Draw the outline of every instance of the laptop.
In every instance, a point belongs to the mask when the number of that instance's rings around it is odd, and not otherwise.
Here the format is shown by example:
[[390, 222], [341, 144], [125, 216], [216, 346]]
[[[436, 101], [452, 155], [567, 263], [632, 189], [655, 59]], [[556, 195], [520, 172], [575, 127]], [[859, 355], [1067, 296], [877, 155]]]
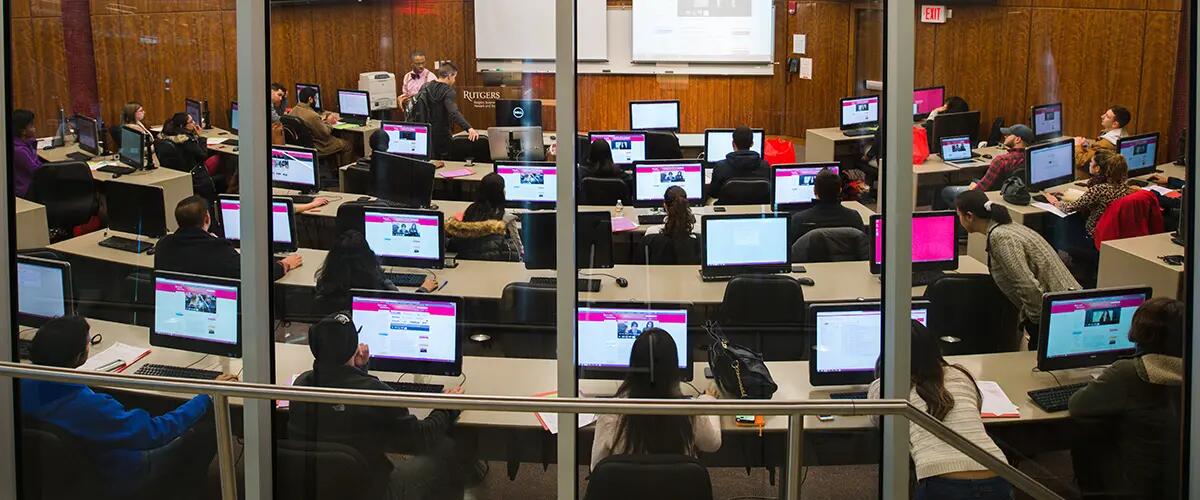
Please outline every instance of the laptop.
[[971, 138], [968, 134], [967, 135], [942, 137], [940, 144], [941, 157], [944, 163], [960, 167], [965, 167], [987, 165], [988, 163], [982, 160], [978, 154], [972, 151]]

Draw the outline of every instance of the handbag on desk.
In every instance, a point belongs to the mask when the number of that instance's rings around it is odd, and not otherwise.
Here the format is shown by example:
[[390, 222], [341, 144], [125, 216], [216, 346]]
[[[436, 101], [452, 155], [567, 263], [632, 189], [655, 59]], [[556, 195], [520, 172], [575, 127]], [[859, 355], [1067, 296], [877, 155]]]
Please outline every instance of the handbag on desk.
[[731, 395], [741, 399], [770, 399], [778, 388], [764, 362], [761, 354], [745, 347], [731, 342], [720, 330], [719, 326], [716, 322], [710, 321], [703, 325], [713, 342], [708, 351], [709, 366], [715, 380], [725, 395]]
[[1004, 201], [1012, 204], [1025, 206], [1031, 204], [1031, 196], [1028, 188], [1024, 181], [1024, 169], [1011, 173], [1002, 183], [1000, 189], [1001, 195]]

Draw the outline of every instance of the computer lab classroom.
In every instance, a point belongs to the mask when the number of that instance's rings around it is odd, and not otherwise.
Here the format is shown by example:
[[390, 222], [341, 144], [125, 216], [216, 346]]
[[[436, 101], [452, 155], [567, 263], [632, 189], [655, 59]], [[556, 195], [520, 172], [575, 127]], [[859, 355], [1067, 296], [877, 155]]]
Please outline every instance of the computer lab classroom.
[[[885, 199], [912, 195], [912, 403], [1063, 498], [1174, 498], [1186, 489], [1181, 473], [1190, 297], [1189, 130], [1194, 130], [1194, 5], [1180, 0], [950, 0], [913, 6], [912, 128], [885, 128], [886, 2], [838, 0], [576, 0], [574, 134], [561, 129], [554, 0], [270, 0], [266, 65], [270, 88], [238, 96], [237, 0], [14, 0], [7, 8], [10, 225], [16, 318], [13, 359], [46, 365], [64, 319], [83, 318], [90, 329], [88, 354], [67, 368], [207, 381], [237, 379], [248, 339], [273, 338], [273, 384], [319, 385], [325, 355], [396, 392], [555, 397], [559, 363], [575, 364], [579, 396], [860, 401], [879, 397], [885, 326]], [[896, 498], [882, 485], [879, 419], [865, 415], [805, 415], [797, 438], [787, 416], [723, 415], [709, 434], [696, 414], [675, 459], [633, 439], [671, 431], [679, 420], [580, 415], [576, 459], [581, 498], [783, 498], [788, 442], [803, 442], [801, 494], [818, 498]], [[556, 414], [464, 410], [445, 431], [473, 467], [459, 488], [465, 498], [556, 498]], [[300, 432], [293, 406], [274, 403], [275, 498], [427, 498], [397, 479], [403, 459], [432, 453], [389, 448], [383, 474], [360, 439]], [[1037, 498], [913, 425], [911, 491], [921, 498]], [[72, 498], [128, 480], [106, 475], [104, 442], [19, 398], [21, 422], [56, 422], [59, 448], [45, 448], [39, 464], [59, 458], [91, 471], [74, 492], [51, 494], [49, 470], [22, 466], [23, 498]], [[248, 331], [239, 246], [269, 237], [271, 254], [269, 327]], [[558, 242], [573, 237], [577, 269], [573, 361], [563, 361], [559, 345]], [[248, 228], [241, 217], [244, 174], [270, 170], [270, 225]], [[249, 101], [267, 102], [270, 158], [242, 156], [239, 135]], [[188, 399], [177, 393], [96, 388], [128, 408], [169, 416]], [[201, 473], [196, 488], [145, 477], [135, 493], [220, 498], [215, 476]], [[911, 185], [889, 185], [887, 169], [908, 168], [909, 158], [887, 158], [885, 141], [912, 136]], [[573, 235], [558, 235], [557, 209], [575, 203]], [[749, 379], [713, 361], [731, 356], [756, 372]], [[326, 443], [351, 449], [340, 461], [313, 451]], [[382, 423], [352, 422], [394, 442]], [[573, 196], [562, 201], [560, 183], [574, 181]], [[654, 379], [665, 359], [668, 389]], [[428, 424], [440, 414], [413, 409]], [[330, 345], [347, 334], [349, 351]]]

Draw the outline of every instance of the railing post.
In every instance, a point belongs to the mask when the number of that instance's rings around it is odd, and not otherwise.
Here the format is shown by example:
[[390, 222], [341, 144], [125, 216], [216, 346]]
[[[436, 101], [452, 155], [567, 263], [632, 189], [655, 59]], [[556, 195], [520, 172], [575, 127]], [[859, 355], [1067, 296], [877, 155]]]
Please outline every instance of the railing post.
[[[557, 143], [556, 169], [558, 178], [556, 227], [558, 238], [556, 249], [557, 262], [556, 325], [557, 390], [560, 397], [577, 397], [575, 359], [575, 320], [576, 288], [568, 285], [576, 281], [577, 269], [574, 233], [576, 208], [575, 191], [576, 84], [575, 39], [576, 8], [575, 0], [555, 0], [556, 64], [555, 68]], [[560, 430], [557, 441], [557, 498], [565, 500], [577, 497], [577, 413], [559, 413]]]
[[786, 500], [800, 500], [802, 485], [801, 481], [803, 466], [803, 448], [804, 414], [791, 414], [789, 420], [787, 443], [787, 457], [786, 461], [787, 467], [784, 479], [786, 486]]
[[222, 500], [237, 500], [237, 481], [233, 450], [233, 440], [228, 399], [225, 395], [216, 394], [212, 396], [214, 408], [215, 425]]

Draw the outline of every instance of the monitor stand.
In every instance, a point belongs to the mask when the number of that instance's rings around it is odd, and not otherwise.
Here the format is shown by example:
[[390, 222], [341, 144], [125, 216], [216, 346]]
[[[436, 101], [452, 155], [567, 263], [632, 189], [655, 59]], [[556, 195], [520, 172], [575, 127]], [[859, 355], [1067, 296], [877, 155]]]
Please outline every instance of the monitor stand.
[[926, 286], [930, 284], [946, 274], [942, 271], [921, 271], [912, 273], [912, 286]]

